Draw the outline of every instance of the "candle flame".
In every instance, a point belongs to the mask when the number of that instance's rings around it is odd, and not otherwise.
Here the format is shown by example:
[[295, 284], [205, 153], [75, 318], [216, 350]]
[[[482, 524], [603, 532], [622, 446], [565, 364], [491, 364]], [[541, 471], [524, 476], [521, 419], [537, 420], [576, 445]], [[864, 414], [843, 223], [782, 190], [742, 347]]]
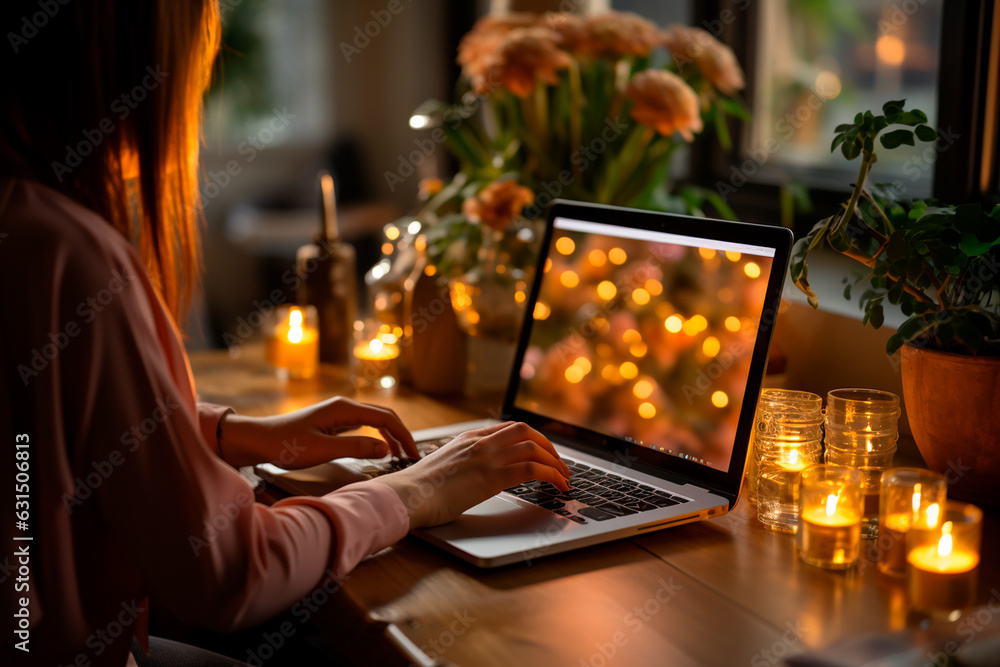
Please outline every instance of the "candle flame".
[[[933, 503], [927, 507], [926, 512], [928, 527], [933, 527], [938, 524], [940, 508], [938, 503]], [[949, 527], [949, 533], [950, 531], [950, 525]]]
[[288, 341], [292, 343], [298, 343], [302, 341], [303, 335], [303, 330], [301, 326], [291, 326], [288, 331], [287, 336]]
[[[940, 557], [945, 557], [951, 554], [953, 547], [953, 539], [951, 533], [944, 533], [939, 540], [937, 548], [937, 552]], [[945, 525], [949, 525], [951, 523], [947, 521]]]
[[796, 465], [798, 462], [799, 454], [798, 449], [792, 449], [789, 454], [789, 465]]
[[919, 510], [921, 499], [921, 483], [915, 483], [912, 498], [912, 509], [914, 513], [918, 512]]
[[866, 446], [867, 452], [872, 452], [873, 448], [871, 441], [872, 440], [867, 440], [866, 442]]
[[380, 353], [383, 349], [384, 346], [382, 341], [378, 339], [372, 339], [368, 345], [370, 350], [374, 353]]
[[292, 309], [289, 314], [289, 323], [290, 327], [301, 327], [303, 322], [303, 318], [302, 311], [297, 309]]
[[829, 494], [827, 498], [826, 503], [826, 511], [827, 515], [833, 517], [836, 511], [838, 496], [833, 494]]

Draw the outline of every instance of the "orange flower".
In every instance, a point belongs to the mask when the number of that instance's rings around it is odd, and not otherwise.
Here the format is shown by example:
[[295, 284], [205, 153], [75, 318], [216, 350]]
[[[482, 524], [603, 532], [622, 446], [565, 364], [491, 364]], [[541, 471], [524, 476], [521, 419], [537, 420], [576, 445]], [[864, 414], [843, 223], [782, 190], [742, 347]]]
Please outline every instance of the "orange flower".
[[576, 51], [589, 40], [589, 32], [584, 20], [580, 17], [574, 14], [549, 12], [544, 16], [544, 26], [557, 35], [556, 41], [561, 48], [567, 51]]
[[678, 76], [665, 70], [653, 70], [640, 71], [633, 77], [626, 89], [626, 96], [633, 101], [631, 116], [637, 121], [655, 129], [664, 136], [670, 136], [676, 131], [689, 141], [693, 140], [693, 132], [699, 132], [703, 129], [697, 94]]
[[648, 21], [632, 13], [612, 11], [604, 14], [588, 16], [585, 20], [586, 37], [577, 47], [580, 53], [590, 55], [617, 58], [628, 55], [635, 56], [645, 56], [660, 43], [660, 35], [656, 26]]
[[550, 85], [558, 85], [558, 70], [570, 67], [570, 56], [556, 45], [557, 34], [544, 28], [533, 27], [531, 28], [517, 28], [504, 35], [495, 61], [490, 63], [486, 75], [487, 81], [498, 83], [519, 97], [525, 97], [533, 91], [537, 81], [542, 81]]
[[724, 95], [731, 95], [745, 87], [744, 74], [731, 49], [717, 40], [705, 30], [686, 26], [674, 25], [662, 36], [663, 45], [671, 52], [678, 67], [682, 70], [688, 63], [693, 63], [707, 80]]
[[487, 76], [488, 69], [496, 62], [505, 35], [513, 29], [534, 26], [538, 20], [537, 15], [525, 13], [514, 13], [500, 16], [487, 16], [479, 20], [470, 32], [461, 39], [457, 61], [462, 67], [463, 73], [470, 81], [474, 90], [481, 95], [486, 95], [491, 87]]
[[462, 207], [463, 213], [470, 221], [487, 225], [490, 228], [503, 231], [514, 219], [520, 216], [524, 207], [534, 202], [534, 195], [532, 191], [512, 180], [493, 181], [474, 196], [465, 200]]

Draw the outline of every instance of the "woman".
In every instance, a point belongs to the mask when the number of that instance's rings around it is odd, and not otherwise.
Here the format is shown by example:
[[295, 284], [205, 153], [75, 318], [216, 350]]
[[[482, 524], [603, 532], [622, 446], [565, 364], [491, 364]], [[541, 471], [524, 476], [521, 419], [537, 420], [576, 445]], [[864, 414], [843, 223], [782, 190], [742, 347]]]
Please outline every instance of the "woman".
[[[17, 479], [17, 518], [3, 521], [5, 543], [20, 549], [4, 567], [12, 593], [4, 596], [4, 618], [13, 619], [16, 645], [6, 641], [7, 664], [96, 665], [155, 664], [171, 646], [154, 641], [146, 656], [148, 609], [159, 604], [187, 623], [223, 630], [252, 626], [280, 612], [314, 588], [349, 571], [360, 559], [400, 539], [412, 528], [445, 522], [501, 489], [534, 478], [565, 488], [568, 471], [546, 439], [523, 424], [507, 424], [468, 433], [404, 471], [347, 487], [321, 498], [291, 498], [270, 508], [253, 503], [253, 490], [233, 467], [274, 459], [286, 440], [307, 447], [296, 464], [306, 466], [338, 456], [417, 455], [411, 435], [391, 411], [338, 398], [292, 414], [264, 419], [238, 416], [224, 407], [198, 404], [177, 326], [197, 285], [198, 254], [196, 169], [201, 98], [218, 44], [219, 14], [214, 2], [96, 0], [69, 4], [29, 0], [4, 3], [0, 17], [9, 48], [5, 48], [0, 103], [0, 290], [4, 312], [0, 329], [0, 440], [10, 453], [2, 458], [4, 480]], [[385, 438], [343, 437], [335, 434], [360, 425], [374, 425]], [[418, 493], [440, 478], [446, 480], [429, 499]]]

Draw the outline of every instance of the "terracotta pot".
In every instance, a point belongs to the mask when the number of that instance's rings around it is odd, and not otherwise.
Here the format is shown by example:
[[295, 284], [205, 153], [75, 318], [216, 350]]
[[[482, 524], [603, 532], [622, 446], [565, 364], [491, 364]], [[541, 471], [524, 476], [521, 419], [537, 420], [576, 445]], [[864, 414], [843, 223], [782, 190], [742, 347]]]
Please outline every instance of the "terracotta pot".
[[989, 507], [1000, 507], [1000, 357], [974, 357], [918, 348], [906, 344], [901, 350], [903, 393], [909, 422], [914, 439], [928, 467], [947, 476], [949, 496]]

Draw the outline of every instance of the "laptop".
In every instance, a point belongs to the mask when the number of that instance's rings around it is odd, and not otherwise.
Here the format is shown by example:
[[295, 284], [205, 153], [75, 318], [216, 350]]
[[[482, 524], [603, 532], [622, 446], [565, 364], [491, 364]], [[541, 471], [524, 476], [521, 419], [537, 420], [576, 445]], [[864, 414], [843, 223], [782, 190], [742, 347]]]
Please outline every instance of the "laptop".
[[[756, 407], [793, 238], [788, 229], [556, 200], [549, 209], [534, 279], [502, 409], [502, 419], [523, 421], [549, 438], [572, 472], [568, 494], [548, 483], [528, 482], [509, 488], [472, 508], [449, 524], [413, 531], [414, 535], [482, 568], [506, 565], [725, 514], [734, 506], [739, 495]], [[477, 421], [414, 432], [419, 447], [432, 449], [461, 432], [495, 422]]]

